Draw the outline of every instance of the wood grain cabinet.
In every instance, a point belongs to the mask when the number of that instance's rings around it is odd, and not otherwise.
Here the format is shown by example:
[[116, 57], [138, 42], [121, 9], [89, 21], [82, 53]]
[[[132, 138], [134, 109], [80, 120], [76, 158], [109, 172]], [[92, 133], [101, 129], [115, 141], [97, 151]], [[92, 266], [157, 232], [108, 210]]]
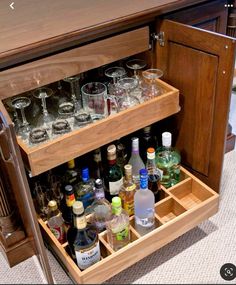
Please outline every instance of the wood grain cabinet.
[[[22, 58], [7, 52], [5, 57], [0, 53], [3, 63], [0, 73], [0, 99], [4, 100], [8, 98], [82, 72], [134, 55], [144, 58], [155, 68], [161, 68], [165, 74], [159, 82], [165, 92], [161, 96], [87, 126], [35, 147], [28, 147], [20, 138], [16, 137], [13, 124], [2, 102], [0, 100], [0, 126], [2, 163], [7, 164], [9, 156], [12, 158], [11, 163], [12, 191], [15, 197], [24, 236], [30, 241], [33, 252], [39, 255], [41, 264], [49, 283], [54, 283], [43, 244], [43, 238], [50, 246], [74, 281], [81, 283], [102, 282], [181, 235], [217, 212], [218, 208], [220, 184], [234, 64], [235, 42], [232, 38], [177, 22], [184, 16], [188, 24], [224, 33], [227, 12], [221, 1], [163, 1], [159, 6], [152, 1], [140, 9], [139, 13], [131, 13], [131, 5], [129, 14], [106, 23], [95, 25], [93, 33], [88, 31], [81, 41], [76, 42], [74, 31], [70, 42], [67, 36], [58, 41], [48, 43], [51, 49], [43, 44], [41, 50], [33, 44], [31, 49], [22, 48]], [[85, 271], [81, 272], [67, 253], [67, 244], [60, 245], [48, 229], [46, 223], [37, 218], [26, 177], [26, 171], [35, 176], [61, 164], [152, 123], [157, 123], [160, 133], [163, 129], [171, 130], [182, 157], [181, 182], [170, 189], [162, 188], [164, 198], [155, 205], [156, 230], [141, 238], [133, 226], [133, 216], [131, 219], [132, 242], [126, 247], [114, 253], [108, 244], [105, 231], [99, 235], [102, 253], [102, 260]], [[0, 186], [0, 214], [3, 214], [2, 202], [5, 196]], [[120, 264], [125, 259], [122, 266], [116, 266], [116, 262]], [[201, 8], [204, 11], [199, 18]], [[208, 8], [209, 16], [204, 8]], [[10, 209], [6, 214], [10, 216]]]

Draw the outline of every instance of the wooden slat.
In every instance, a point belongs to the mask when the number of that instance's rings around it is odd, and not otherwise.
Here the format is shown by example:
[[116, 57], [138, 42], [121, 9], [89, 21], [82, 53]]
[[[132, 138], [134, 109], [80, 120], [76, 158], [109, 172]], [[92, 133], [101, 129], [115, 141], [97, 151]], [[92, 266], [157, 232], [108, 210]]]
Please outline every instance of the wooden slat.
[[145, 51], [149, 49], [149, 27], [144, 27], [132, 31], [115, 36], [63, 52], [16, 67], [7, 70], [0, 73], [0, 99], [2, 99], [16, 95], [36, 88], [62, 79], [66, 77], [81, 73], [132, 55]]
[[98, 121], [83, 128], [76, 130], [52, 140], [33, 147], [27, 146], [22, 140], [17, 139], [23, 153], [23, 157], [27, 157], [32, 176], [37, 175], [41, 173], [77, 157], [121, 137], [178, 112], [179, 110], [179, 97], [178, 90], [158, 79], [159, 84], [166, 90], [166, 93], [158, 97], [119, 113], [108, 117], [108, 118]]

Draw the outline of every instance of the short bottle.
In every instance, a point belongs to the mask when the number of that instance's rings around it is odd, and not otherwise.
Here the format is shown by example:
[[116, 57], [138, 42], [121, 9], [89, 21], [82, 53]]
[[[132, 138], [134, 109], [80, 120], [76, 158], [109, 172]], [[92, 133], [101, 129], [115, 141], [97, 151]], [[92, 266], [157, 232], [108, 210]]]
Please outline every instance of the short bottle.
[[132, 174], [132, 165], [128, 164], [127, 163], [124, 167], [125, 171], [125, 174], [123, 186], [121, 188], [119, 195], [122, 201], [122, 207], [128, 214], [130, 216], [134, 214], [134, 196], [136, 189], [136, 185], [133, 181]]
[[72, 186], [78, 183], [79, 181], [79, 173], [75, 166], [75, 160], [73, 159], [67, 162], [67, 169], [64, 176], [64, 185], [72, 185]]
[[73, 205], [73, 212], [74, 222], [73, 227], [69, 228], [67, 235], [67, 238], [71, 254], [73, 259], [77, 264], [80, 269], [83, 270], [98, 262], [101, 258], [99, 241], [97, 231], [91, 227], [87, 225], [86, 216], [85, 218], [83, 203], [80, 201], [76, 201]]
[[72, 208], [73, 204], [75, 201], [74, 189], [73, 189], [72, 185], [66, 185], [64, 191], [65, 195], [64, 195], [65, 197], [62, 209], [62, 215], [65, 222], [66, 227], [66, 231], [72, 225], [73, 221], [73, 213]]
[[48, 210], [47, 219], [48, 223], [47, 224], [51, 231], [59, 242], [62, 244], [66, 241], [65, 228], [65, 224], [62, 215], [61, 211], [58, 208], [57, 203], [55, 200], [51, 200], [48, 204]]
[[157, 168], [161, 170], [162, 174], [161, 183], [165, 188], [168, 188], [176, 184], [180, 181], [180, 167], [181, 157], [177, 149], [172, 148], [171, 145], [172, 136], [170, 132], [165, 132], [163, 133], [162, 134], [162, 147], [157, 148], [156, 157], [156, 164]]
[[139, 173], [140, 169], [145, 168], [145, 166], [140, 156], [139, 151], [139, 138], [135, 137], [134, 137], [130, 140], [132, 140], [132, 151], [131, 156], [128, 163], [132, 165], [133, 178], [135, 185], [136, 183], [137, 189], [139, 189], [139, 185], [140, 181]]
[[108, 200], [111, 201], [113, 197], [118, 195], [121, 188], [123, 184], [123, 174], [121, 168], [117, 165], [116, 156], [116, 146], [113, 144], [108, 146], [107, 151], [108, 168], [107, 170], [106, 177], [105, 182], [106, 180], [107, 196]]
[[155, 197], [155, 202], [156, 202], [160, 201], [161, 197], [160, 198], [161, 188], [161, 182], [160, 184], [161, 176], [161, 171], [156, 167], [155, 154], [155, 149], [153, 148], [148, 148], [147, 151], [147, 159], [146, 168], [148, 172], [148, 189], [150, 189], [153, 193]]
[[94, 200], [94, 180], [92, 179], [90, 179], [89, 170], [87, 167], [83, 167], [82, 170], [82, 181], [80, 182], [75, 186], [76, 198], [77, 201], [82, 201], [85, 209], [90, 205], [91, 205]]
[[109, 201], [105, 199], [105, 196], [103, 182], [101, 179], [96, 179], [95, 182], [95, 191], [94, 189], [95, 197], [94, 202], [88, 207], [86, 209], [85, 213], [88, 214], [92, 214], [91, 220], [90, 221], [95, 228], [96, 228], [98, 232], [101, 232], [106, 229], [106, 223], [110, 218], [112, 213], [111, 208]]
[[140, 190], [136, 191], [134, 198], [135, 216], [135, 228], [138, 233], [142, 236], [148, 233], [154, 229], [155, 227], [155, 200], [154, 195], [152, 191], [148, 189], [148, 174], [146, 169], [141, 169], [140, 172]]
[[130, 237], [129, 220], [129, 216], [126, 211], [122, 208], [121, 201], [120, 197], [113, 197], [112, 200], [112, 215], [110, 220], [106, 223], [108, 242], [112, 248], [116, 251], [122, 248], [130, 242]]

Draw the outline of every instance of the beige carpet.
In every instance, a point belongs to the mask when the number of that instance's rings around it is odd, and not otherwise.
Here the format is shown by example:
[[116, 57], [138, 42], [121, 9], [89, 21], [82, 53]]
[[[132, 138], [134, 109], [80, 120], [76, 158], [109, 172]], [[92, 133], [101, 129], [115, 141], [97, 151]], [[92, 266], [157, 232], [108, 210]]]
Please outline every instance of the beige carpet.
[[[219, 270], [224, 263], [232, 263], [236, 265], [236, 166], [236, 150], [225, 155], [221, 192], [220, 209], [217, 214], [197, 227], [161, 249], [106, 282], [108, 284], [129, 284], [133, 283], [145, 284], [149, 283], [158, 284], [220, 284], [224, 283], [235, 284], [236, 280], [232, 281], [224, 281], [219, 274]], [[9, 268], [0, 254], [0, 284], [13, 283], [17, 284], [24, 283], [45, 283], [43, 276], [38, 264], [37, 259], [33, 257], [9, 270]], [[72, 283], [49, 251], [49, 260], [51, 265], [54, 278], [56, 283], [67, 284]]]

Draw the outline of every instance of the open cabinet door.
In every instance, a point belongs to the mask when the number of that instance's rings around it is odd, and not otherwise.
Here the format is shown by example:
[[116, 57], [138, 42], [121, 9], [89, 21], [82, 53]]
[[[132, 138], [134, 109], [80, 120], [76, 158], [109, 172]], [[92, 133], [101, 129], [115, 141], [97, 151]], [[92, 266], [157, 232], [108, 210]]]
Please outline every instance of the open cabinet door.
[[174, 129], [173, 129], [176, 147], [180, 150], [182, 158], [182, 164], [217, 192], [219, 192], [225, 145], [225, 141], [231, 92], [234, 66], [235, 46], [235, 40], [231, 38], [214, 33], [167, 20], [164, 20], [158, 24], [157, 31], [164, 32], [164, 44], [156, 43], [156, 52], [157, 68], [164, 70], [164, 80], [165, 80], [180, 90], [180, 101], [181, 111], [174, 118]]
[[[53, 281], [49, 265], [45, 249], [38, 223], [29, 187], [20, 153], [16, 140], [14, 128], [10, 118], [5, 109], [1, 101], [0, 102], [0, 147], [1, 171], [3, 168], [1, 175], [3, 178], [8, 180], [8, 184], [11, 190], [11, 194], [9, 189], [4, 189], [4, 193], [1, 191], [0, 200], [0, 208], [2, 211], [2, 215], [10, 214], [12, 205], [7, 199], [13, 194], [17, 203], [18, 211], [23, 222], [25, 235], [32, 242], [46, 277], [48, 283], [53, 283]], [[1, 190], [3, 190], [2, 186]], [[12, 206], [16, 207], [16, 205]]]

